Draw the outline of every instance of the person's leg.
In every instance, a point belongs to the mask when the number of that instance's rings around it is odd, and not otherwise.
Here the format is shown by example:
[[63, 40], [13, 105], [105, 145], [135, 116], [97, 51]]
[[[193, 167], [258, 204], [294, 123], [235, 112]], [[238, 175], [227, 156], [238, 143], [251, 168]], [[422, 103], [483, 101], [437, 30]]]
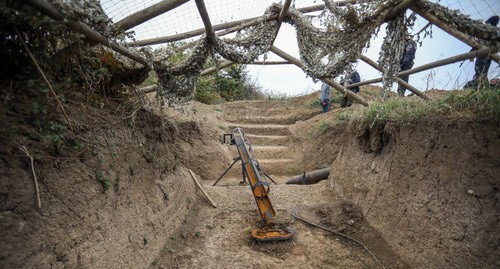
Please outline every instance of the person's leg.
[[323, 113], [324, 113], [328, 112], [329, 104], [329, 99], [324, 99], [321, 104], [322, 105]]
[[[398, 93], [400, 96], [404, 96], [406, 89], [406, 87], [405, 87], [400, 84], [398, 84]], [[408, 83], [409, 79], [409, 75], [406, 75], [399, 77], [404, 81]]]
[[345, 96], [344, 96], [341, 101], [340, 104], [340, 105], [342, 108], [346, 107], [348, 102], [348, 98]]
[[[413, 65], [413, 63], [411, 62], [405, 62], [401, 64], [400, 69], [401, 71], [410, 70]], [[407, 88], [399, 84], [398, 85], [398, 92], [399, 96], [404, 96], [406, 89]], [[401, 76], [400, 78], [407, 83], [409, 82], [409, 75], [403, 75], [405, 76]]]

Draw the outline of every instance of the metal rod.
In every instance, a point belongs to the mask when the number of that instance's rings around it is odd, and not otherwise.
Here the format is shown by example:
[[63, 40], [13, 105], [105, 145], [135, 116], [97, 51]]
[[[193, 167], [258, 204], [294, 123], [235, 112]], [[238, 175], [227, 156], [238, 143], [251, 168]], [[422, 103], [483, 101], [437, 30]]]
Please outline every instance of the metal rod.
[[264, 175], [268, 178], [276, 185], [278, 184], [264, 171], [263, 170]]
[[126, 56], [131, 59], [144, 65], [149, 67], [149, 64], [147, 60], [139, 55], [132, 52], [128, 50], [128, 49], [109, 40], [98, 32], [94, 30], [87, 25], [81, 22], [67, 19], [64, 13], [60, 11], [51, 4], [43, 0], [26, 0], [25, 3], [29, 4], [29, 5], [55, 20], [60, 21], [71, 29], [79, 33], [84, 34], [88, 39], [93, 41], [99, 43], [116, 51]]
[[219, 178], [212, 186], [214, 186], [225, 176], [238, 160], [242, 160], [240, 159], [242, 158], [239, 157], [235, 158], [233, 162], [226, 170]]

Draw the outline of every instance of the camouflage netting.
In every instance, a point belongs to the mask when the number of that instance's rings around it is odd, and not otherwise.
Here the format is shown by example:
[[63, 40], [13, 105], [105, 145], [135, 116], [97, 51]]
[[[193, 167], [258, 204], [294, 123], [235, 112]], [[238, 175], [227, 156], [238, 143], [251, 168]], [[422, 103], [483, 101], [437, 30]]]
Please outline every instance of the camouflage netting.
[[107, 37], [111, 37], [113, 33], [113, 25], [111, 20], [104, 11], [101, 5], [99, 0], [81, 0], [77, 1], [59, 0], [48, 0], [66, 15], [65, 19], [69, 19], [82, 22]]
[[[370, 39], [376, 34], [389, 12], [403, 0], [359, 1], [354, 5], [339, 6], [335, 1], [324, 0], [325, 8], [318, 17], [321, 25], [316, 26], [311, 18], [305, 16], [298, 10], [290, 8], [283, 22], [292, 24], [296, 29], [301, 61], [304, 65], [304, 71], [314, 79], [338, 77], [345, 70], [351, 70], [350, 65], [359, 58], [363, 50], [370, 45]], [[190, 99], [194, 94], [196, 81], [209, 54], [214, 59], [221, 57], [240, 64], [250, 63], [269, 50], [276, 36], [279, 25], [276, 20], [266, 21], [266, 17], [279, 14], [282, 5], [274, 4], [269, 7], [256, 26], [248, 27], [242, 30], [233, 38], [209, 38], [202, 36], [193, 49], [188, 50], [186, 60], [178, 65], [168, 64], [164, 56], [153, 56], [154, 68], [158, 75], [158, 87], [157, 96], [169, 104], [173, 104]], [[404, 32], [407, 27], [412, 26], [412, 18], [405, 20], [405, 16], [401, 15], [387, 23], [387, 31], [380, 54], [379, 63], [384, 72], [384, 89], [389, 88], [399, 73], [399, 62], [402, 52]], [[418, 4], [422, 9], [439, 18], [452, 27], [474, 37], [483, 44], [494, 44], [499, 41], [499, 29], [475, 20], [439, 5], [422, 0]]]

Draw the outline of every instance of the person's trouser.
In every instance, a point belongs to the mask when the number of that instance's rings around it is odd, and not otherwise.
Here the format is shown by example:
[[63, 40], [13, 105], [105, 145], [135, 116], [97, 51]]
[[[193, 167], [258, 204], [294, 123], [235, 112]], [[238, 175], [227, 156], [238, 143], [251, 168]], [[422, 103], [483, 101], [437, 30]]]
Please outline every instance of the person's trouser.
[[[409, 62], [402, 62], [400, 65], [400, 71], [403, 71], [411, 69], [414, 63], [411, 61]], [[398, 84], [398, 90], [397, 88], [398, 93], [400, 96], [404, 96], [406, 89], [407, 88], [401, 85], [402, 84]], [[407, 83], [409, 82], [409, 75], [403, 75], [405, 76], [400, 76], [401, 79]]]
[[322, 107], [323, 111], [323, 113], [324, 113], [328, 112], [329, 104], [329, 99], [322, 99], [324, 100], [320, 100], [320, 103]]
[[[345, 94], [342, 100], [341, 101], [340, 106], [343, 107], [350, 107], [352, 105], [352, 101], [350, 100], [349, 99], [346, 94]], [[350, 91], [357, 94], [360, 90], [360, 88], [358, 87], [352, 87], [354, 88], [349, 88]]]

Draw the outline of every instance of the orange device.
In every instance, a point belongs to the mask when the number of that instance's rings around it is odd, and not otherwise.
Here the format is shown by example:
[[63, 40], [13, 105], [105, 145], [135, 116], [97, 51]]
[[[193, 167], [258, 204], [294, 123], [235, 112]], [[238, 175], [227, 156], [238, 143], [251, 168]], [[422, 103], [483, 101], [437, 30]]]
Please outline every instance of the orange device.
[[262, 223], [261, 227], [252, 231], [251, 234], [254, 239], [258, 241], [283, 241], [291, 238], [295, 232], [295, 228], [287, 226], [285, 227], [276, 225], [272, 222], [275, 212], [268, 195], [270, 190], [268, 181], [265, 177], [265, 174], [255, 157], [253, 150], [248, 140], [245, 138], [243, 130], [240, 128], [236, 128], [231, 135], [231, 144], [235, 144], [237, 147], [241, 162], [244, 175], [242, 176], [247, 177], [260, 214], [262, 218]]

